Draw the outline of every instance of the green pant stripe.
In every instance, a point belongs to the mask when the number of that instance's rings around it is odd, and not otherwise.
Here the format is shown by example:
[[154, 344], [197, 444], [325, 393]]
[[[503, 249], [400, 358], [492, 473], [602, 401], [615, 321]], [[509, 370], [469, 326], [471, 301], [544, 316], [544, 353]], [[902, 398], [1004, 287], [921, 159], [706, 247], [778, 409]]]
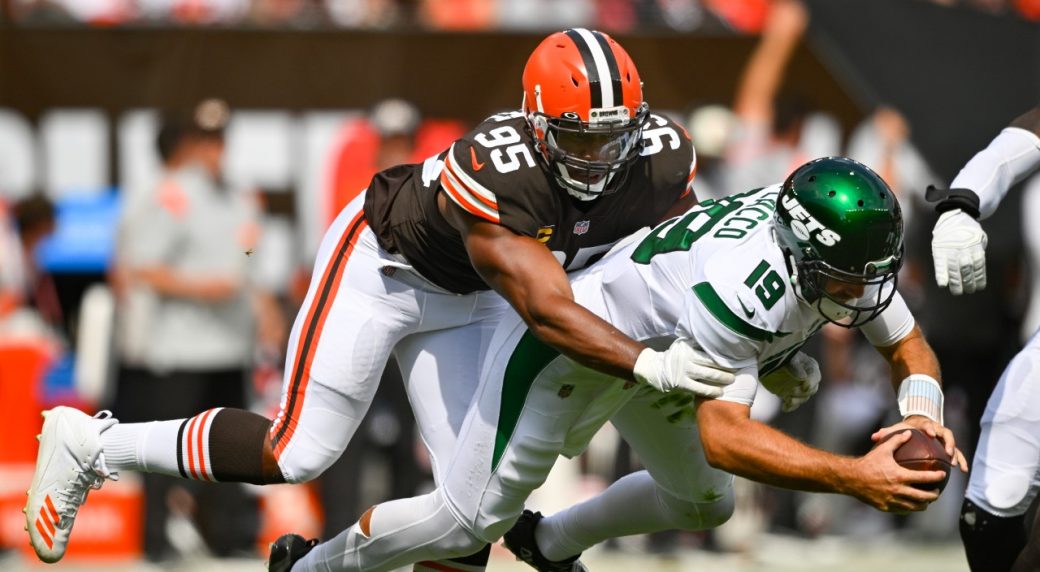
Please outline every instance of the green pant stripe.
[[551, 362], [560, 355], [558, 351], [538, 340], [531, 332], [527, 330], [520, 340], [509, 359], [504, 375], [502, 392], [496, 438], [492, 462], [492, 471], [496, 470], [515, 429], [528, 394], [538, 374]]

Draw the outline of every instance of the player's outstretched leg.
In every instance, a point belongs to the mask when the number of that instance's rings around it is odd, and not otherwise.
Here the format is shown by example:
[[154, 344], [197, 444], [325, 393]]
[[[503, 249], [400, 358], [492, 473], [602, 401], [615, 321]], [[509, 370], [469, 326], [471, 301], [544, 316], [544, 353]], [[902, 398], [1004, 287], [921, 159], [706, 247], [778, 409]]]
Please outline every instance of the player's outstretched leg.
[[90, 490], [99, 488], [106, 478], [118, 478], [108, 468], [102, 451], [101, 434], [117, 423], [106, 410], [93, 417], [69, 407], [58, 407], [43, 413], [45, 420], [39, 439], [40, 444], [35, 471], [24, 512], [31, 544], [40, 560], [50, 563], [56, 562], [64, 556], [71, 531], [79, 508], [85, 501]]
[[579, 561], [580, 553], [559, 561], [551, 561], [543, 555], [537, 544], [535, 536], [535, 529], [544, 516], [539, 512], [534, 512], [525, 509], [520, 517], [514, 525], [503, 537], [504, 544], [516, 557], [541, 572], [587, 572], [587, 568]]
[[30, 541], [40, 559], [46, 562], [56, 562], [64, 555], [76, 514], [91, 488], [100, 488], [105, 478], [115, 478], [120, 471], [152, 472], [194, 480], [264, 484], [284, 481], [271, 449], [268, 434], [272, 422], [262, 416], [244, 410], [219, 408], [208, 410], [188, 419], [142, 423], [120, 424], [105, 411], [93, 418], [73, 408], [59, 407], [44, 413], [45, 418], [35, 472], [25, 510]]
[[312, 550], [318, 543], [317, 539], [306, 540], [302, 536], [295, 534], [284, 534], [271, 544], [267, 567], [268, 572], [289, 572], [294, 564]]

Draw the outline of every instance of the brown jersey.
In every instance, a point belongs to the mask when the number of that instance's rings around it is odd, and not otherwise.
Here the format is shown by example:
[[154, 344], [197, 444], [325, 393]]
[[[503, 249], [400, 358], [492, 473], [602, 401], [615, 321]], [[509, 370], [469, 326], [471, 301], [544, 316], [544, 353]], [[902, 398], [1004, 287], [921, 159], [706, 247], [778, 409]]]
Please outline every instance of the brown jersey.
[[440, 192], [469, 213], [544, 243], [568, 272], [584, 268], [602, 256], [617, 241], [640, 228], [657, 223], [677, 200], [689, 192], [696, 169], [695, 152], [686, 131], [670, 120], [652, 114], [643, 132], [643, 149], [626, 174], [618, 174], [603, 196], [587, 203], [572, 198], [556, 181], [546, 162], [542, 160], [521, 112], [493, 115], [452, 145], [447, 151], [420, 164], [402, 165], [378, 173], [372, 180], [365, 199], [365, 215], [382, 248], [403, 256], [418, 272], [437, 285], [460, 294], [490, 288], [472, 267], [461, 236], [438, 212], [436, 196]]

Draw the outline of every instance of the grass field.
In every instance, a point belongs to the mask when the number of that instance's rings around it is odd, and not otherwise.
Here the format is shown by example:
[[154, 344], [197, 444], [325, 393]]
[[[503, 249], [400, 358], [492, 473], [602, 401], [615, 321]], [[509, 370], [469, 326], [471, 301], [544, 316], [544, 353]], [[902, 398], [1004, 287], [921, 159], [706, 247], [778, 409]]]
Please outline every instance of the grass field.
[[[690, 550], [668, 558], [600, 550], [592, 551], [584, 560], [592, 572], [765, 572], [968, 572], [960, 543], [909, 544], [880, 540], [869, 543], [856, 543], [845, 539], [827, 538], [810, 541], [766, 535], [754, 550], [741, 554], [719, 554]], [[78, 572], [258, 572], [265, 570], [263, 560], [196, 560], [163, 567], [142, 563], [121, 564], [105, 563], [88, 564], [69, 562], [53, 566], [45, 566], [47, 570]], [[497, 551], [489, 567], [491, 572], [523, 572], [532, 570]], [[35, 571], [44, 569], [45, 565], [13, 557], [0, 560], [0, 569], [10, 572]]]

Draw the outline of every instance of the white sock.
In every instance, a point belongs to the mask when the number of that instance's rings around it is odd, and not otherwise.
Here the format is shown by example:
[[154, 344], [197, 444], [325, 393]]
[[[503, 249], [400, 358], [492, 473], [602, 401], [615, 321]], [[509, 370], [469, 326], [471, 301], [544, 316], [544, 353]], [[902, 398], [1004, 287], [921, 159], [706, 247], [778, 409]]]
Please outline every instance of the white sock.
[[640, 471], [621, 478], [596, 497], [541, 520], [535, 530], [535, 539], [542, 554], [550, 560], [557, 561], [571, 557], [600, 542], [609, 538], [680, 528], [693, 529], [677, 515], [670, 503], [685, 504], [670, 496], [662, 498], [663, 493], [647, 471]]
[[117, 472], [123, 470], [141, 472], [149, 472], [180, 476], [177, 458], [177, 434], [185, 420], [172, 420], [141, 423], [116, 424], [101, 434], [101, 441], [107, 467]]

